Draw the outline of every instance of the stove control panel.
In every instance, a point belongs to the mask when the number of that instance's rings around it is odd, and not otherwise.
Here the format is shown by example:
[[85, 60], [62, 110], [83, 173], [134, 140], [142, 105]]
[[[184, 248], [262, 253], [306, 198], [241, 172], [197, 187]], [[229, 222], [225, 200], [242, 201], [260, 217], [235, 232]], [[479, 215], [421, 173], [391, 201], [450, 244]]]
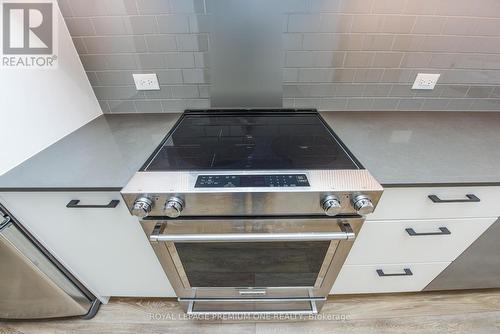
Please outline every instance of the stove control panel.
[[195, 185], [195, 188], [209, 188], [232, 187], [309, 187], [310, 185], [306, 175], [304, 174], [271, 174], [267, 175], [198, 175]]

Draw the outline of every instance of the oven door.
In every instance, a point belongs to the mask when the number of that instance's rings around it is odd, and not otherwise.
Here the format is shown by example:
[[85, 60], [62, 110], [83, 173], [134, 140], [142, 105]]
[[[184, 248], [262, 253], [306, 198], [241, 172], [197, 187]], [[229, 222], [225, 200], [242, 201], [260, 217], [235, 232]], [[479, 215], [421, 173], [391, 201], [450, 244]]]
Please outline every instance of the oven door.
[[214, 310], [264, 312], [282, 310], [287, 312], [314, 313], [327, 297], [352, 245], [353, 241], [363, 222], [362, 216], [350, 217], [318, 217], [296, 218], [276, 217], [252, 219], [246, 218], [191, 219], [187, 218], [170, 220], [143, 220], [142, 225], [163, 267], [181, 302], [190, 313], [213, 313]]

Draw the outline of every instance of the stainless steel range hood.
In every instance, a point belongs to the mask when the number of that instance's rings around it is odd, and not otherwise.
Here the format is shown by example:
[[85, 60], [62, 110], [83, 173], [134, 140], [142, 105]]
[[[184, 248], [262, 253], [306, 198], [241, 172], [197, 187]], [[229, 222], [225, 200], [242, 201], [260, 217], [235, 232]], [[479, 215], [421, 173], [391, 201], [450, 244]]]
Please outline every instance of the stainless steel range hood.
[[218, 0], [210, 3], [211, 18], [209, 55], [210, 59], [211, 101], [212, 108], [281, 108], [283, 85], [282, 79], [283, 55], [282, 39], [283, 23], [283, 17], [279, 1], [258, 0]]

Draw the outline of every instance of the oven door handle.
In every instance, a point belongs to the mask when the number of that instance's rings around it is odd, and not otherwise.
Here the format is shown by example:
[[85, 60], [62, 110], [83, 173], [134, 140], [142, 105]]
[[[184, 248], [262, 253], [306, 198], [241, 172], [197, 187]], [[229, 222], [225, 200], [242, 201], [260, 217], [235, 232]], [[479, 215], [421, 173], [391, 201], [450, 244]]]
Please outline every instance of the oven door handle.
[[149, 239], [152, 242], [175, 242], [179, 243], [214, 242], [266, 242], [289, 241], [321, 241], [344, 240], [351, 240], [356, 237], [349, 224], [344, 224], [342, 232], [316, 232], [294, 233], [232, 233], [210, 234], [158, 234], [159, 230], [154, 230]]

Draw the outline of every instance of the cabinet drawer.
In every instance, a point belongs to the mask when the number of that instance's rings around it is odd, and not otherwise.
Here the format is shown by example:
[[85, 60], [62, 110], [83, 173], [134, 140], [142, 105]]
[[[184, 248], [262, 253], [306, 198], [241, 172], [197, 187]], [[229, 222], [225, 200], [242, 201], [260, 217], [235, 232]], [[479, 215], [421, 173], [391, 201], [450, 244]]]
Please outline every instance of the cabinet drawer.
[[119, 193], [115, 192], [9, 192], [0, 194], [0, 200], [13, 215], [69, 270], [91, 290], [101, 296], [173, 296], [173, 291], [136, 217], [131, 216]]
[[341, 270], [332, 290], [331, 294], [381, 293], [421, 291], [426, 286], [441, 272], [451, 263], [449, 262], [436, 262], [434, 263], [406, 264], [376, 265], [344, 265]]
[[458, 256], [490, 226], [495, 222], [497, 218], [472, 218], [466, 219], [418, 220], [394, 221], [367, 221], [363, 226], [346, 260], [346, 264], [408, 263], [447, 262], [452, 261]]
[[496, 217], [500, 216], [500, 187], [426, 187], [424, 188], [386, 188], [374, 213], [368, 217], [372, 220], [403, 219], [418, 219], [484, 217]]

